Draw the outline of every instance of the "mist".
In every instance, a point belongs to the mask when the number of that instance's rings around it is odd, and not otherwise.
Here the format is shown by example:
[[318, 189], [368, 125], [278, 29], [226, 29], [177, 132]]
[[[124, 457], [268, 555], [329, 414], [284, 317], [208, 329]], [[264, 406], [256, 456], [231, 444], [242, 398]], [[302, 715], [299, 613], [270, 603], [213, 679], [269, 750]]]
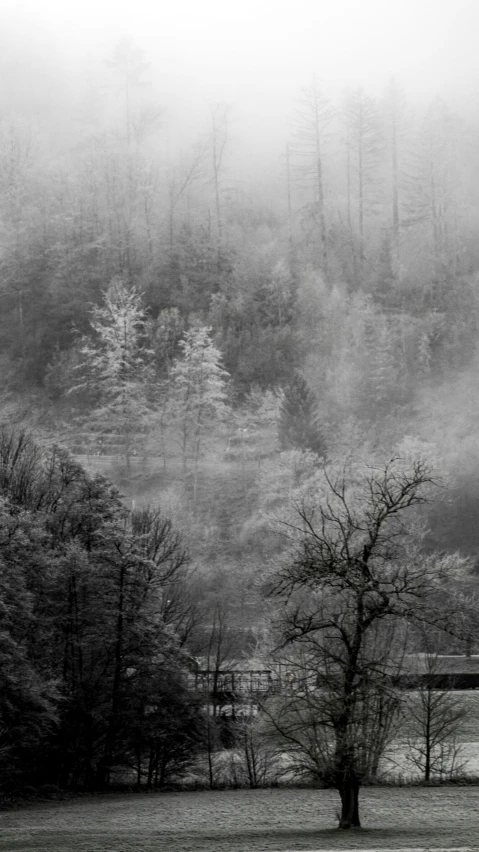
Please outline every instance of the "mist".
[[[77, 417], [66, 406], [79, 334], [88, 334], [91, 305], [99, 305], [109, 281], [118, 274], [139, 289], [156, 331], [179, 312], [172, 352], [185, 329], [198, 320], [211, 326], [240, 408], [255, 393], [279, 395], [298, 370], [315, 394], [326, 444], [340, 454], [352, 437], [386, 453], [408, 436], [432, 445], [447, 478], [459, 467], [465, 474], [478, 430], [471, 404], [476, 386], [479, 183], [477, 89], [479, 62], [475, 41], [479, 12], [476, 2], [344, 0], [335, 3], [281, 2], [206, 3], [20, 2], [0, 2], [2, 215], [0, 243], [4, 275], [1, 294], [6, 397], [20, 420], [30, 394], [39, 394], [45, 420]], [[159, 372], [166, 375], [170, 365], [157, 352]]]
[[127, 36], [143, 51], [150, 66], [151, 97], [166, 109], [165, 129], [174, 147], [195, 136], [211, 103], [224, 102], [233, 105], [235, 130], [249, 168], [276, 160], [291, 130], [295, 97], [314, 76], [334, 99], [346, 88], [364, 87], [372, 96], [380, 95], [392, 77], [412, 101], [420, 103], [437, 95], [474, 113], [479, 66], [474, 35], [479, 23], [479, 11], [475, 2], [431, 2], [423, 0], [393, 4], [375, 0], [342, 0], [336, 3], [245, 2], [238, 4], [221, 2], [158, 4], [141, 0], [136, 4], [105, 2], [66, 3], [4, 0], [0, 6], [3, 66], [6, 79], [4, 99], [12, 88], [19, 101], [27, 99], [33, 112], [47, 101], [51, 110], [62, 86], [66, 97], [81, 97], [89, 85], [108, 86], [104, 65], [118, 39]]

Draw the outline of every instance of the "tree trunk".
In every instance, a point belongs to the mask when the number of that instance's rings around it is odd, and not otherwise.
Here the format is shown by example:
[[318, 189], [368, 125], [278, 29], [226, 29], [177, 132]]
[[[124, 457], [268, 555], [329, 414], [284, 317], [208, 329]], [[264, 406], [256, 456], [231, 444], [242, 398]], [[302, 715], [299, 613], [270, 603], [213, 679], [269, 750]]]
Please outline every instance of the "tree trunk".
[[166, 780], [167, 762], [167, 758], [165, 754], [163, 754], [161, 759], [160, 770], [159, 780], [157, 781], [157, 785], [161, 788], [165, 787]]
[[155, 749], [153, 745], [151, 745], [150, 748], [148, 765], [147, 788], [149, 791], [152, 787], [155, 765]]
[[426, 698], [425, 743], [425, 781], [429, 783], [431, 771], [431, 733], [432, 711], [432, 703], [431, 688], [428, 684]]
[[341, 801], [341, 811], [340, 820], [338, 828], [341, 829], [360, 828], [359, 809], [359, 783], [356, 778], [351, 777], [344, 780], [339, 790]]
[[108, 720], [103, 755], [97, 767], [97, 788], [103, 790], [108, 788], [110, 781], [110, 774], [116, 742], [121, 699], [123, 652], [124, 628], [124, 607], [126, 572], [126, 566], [121, 563], [119, 577], [119, 592], [115, 647], [114, 652], [114, 664], [110, 714]]
[[139, 744], [137, 747], [137, 765], [136, 769], [137, 775], [137, 787], [141, 790], [142, 767], [142, 760], [141, 747]]

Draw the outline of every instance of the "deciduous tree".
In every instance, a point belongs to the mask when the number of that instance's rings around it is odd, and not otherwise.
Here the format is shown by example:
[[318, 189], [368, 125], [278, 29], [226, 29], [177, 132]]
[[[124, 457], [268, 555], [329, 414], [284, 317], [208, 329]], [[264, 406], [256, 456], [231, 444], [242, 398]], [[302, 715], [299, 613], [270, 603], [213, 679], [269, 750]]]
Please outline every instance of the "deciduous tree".
[[356, 89], [348, 98], [346, 109], [347, 135], [346, 147], [347, 165], [347, 189], [348, 219], [351, 223], [354, 217], [357, 223], [359, 242], [359, 270], [361, 270], [365, 259], [365, 239], [366, 217], [377, 211], [380, 182], [378, 172], [381, 156], [382, 143], [378, 111], [375, 101], [366, 95], [362, 89]]
[[193, 501], [196, 506], [198, 485], [199, 459], [208, 428], [219, 422], [226, 412], [226, 383], [228, 375], [221, 365], [221, 354], [213, 342], [210, 328], [203, 326], [197, 326], [185, 333], [184, 339], [180, 343], [183, 357], [176, 359], [170, 374], [171, 383], [170, 410], [171, 415], [178, 425], [183, 467], [183, 478], [186, 485], [191, 464], [193, 468]]
[[310, 768], [315, 759], [316, 773], [339, 791], [341, 802], [340, 828], [359, 827], [359, 787], [371, 764], [371, 756], [397, 703], [390, 681], [405, 649], [401, 640], [407, 624], [416, 619], [438, 623], [442, 617], [434, 608], [440, 576], [440, 560], [422, 557], [414, 541], [414, 509], [426, 500], [432, 477], [424, 462], [418, 460], [405, 469], [396, 459], [377, 469], [324, 470], [322, 483], [297, 508], [297, 519], [285, 528], [293, 540], [293, 555], [278, 572], [272, 588], [281, 605], [278, 620], [283, 655], [303, 673], [303, 683], [272, 717], [277, 730], [297, 754], [308, 755]]
[[428, 635], [427, 630], [421, 630], [425, 651], [417, 656], [417, 683], [409, 696], [405, 710], [405, 720], [408, 730], [408, 759], [413, 766], [420, 771], [426, 783], [433, 777], [441, 779], [451, 778], [463, 769], [465, 764], [463, 752], [458, 740], [467, 714], [465, 704], [454, 692], [455, 677], [445, 674], [440, 656], [434, 646], [434, 636]]
[[298, 158], [298, 168], [302, 182], [311, 188], [313, 197], [312, 211], [316, 226], [319, 261], [319, 267], [324, 277], [328, 276], [328, 246], [324, 178], [324, 151], [327, 131], [334, 116], [334, 111], [329, 101], [321, 91], [314, 79], [307, 88], [303, 89], [296, 112], [296, 139], [295, 152]]
[[84, 339], [82, 348], [83, 364], [86, 376], [80, 387], [89, 386], [97, 395], [97, 404], [88, 419], [94, 424], [97, 440], [116, 440], [121, 446], [127, 469], [129, 470], [132, 452], [140, 443], [150, 411], [149, 396], [151, 374], [150, 363], [151, 354], [146, 345], [145, 333], [146, 315], [139, 292], [129, 287], [120, 279], [113, 279], [104, 296], [104, 304], [93, 308], [91, 322], [93, 336]]

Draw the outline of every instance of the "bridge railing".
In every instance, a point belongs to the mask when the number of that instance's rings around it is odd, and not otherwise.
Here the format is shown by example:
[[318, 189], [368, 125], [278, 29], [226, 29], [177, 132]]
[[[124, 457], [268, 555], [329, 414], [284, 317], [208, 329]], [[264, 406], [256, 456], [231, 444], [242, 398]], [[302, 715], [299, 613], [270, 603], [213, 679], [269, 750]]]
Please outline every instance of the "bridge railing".
[[208, 670], [199, 670], [190, 676], [191, 685], [199, 691], [211, 694], [229, 694], [234, 695], [267, 694], [280, 691], [281, 685], [278, 676], [271, 670], [224, 670], [220, 671]]

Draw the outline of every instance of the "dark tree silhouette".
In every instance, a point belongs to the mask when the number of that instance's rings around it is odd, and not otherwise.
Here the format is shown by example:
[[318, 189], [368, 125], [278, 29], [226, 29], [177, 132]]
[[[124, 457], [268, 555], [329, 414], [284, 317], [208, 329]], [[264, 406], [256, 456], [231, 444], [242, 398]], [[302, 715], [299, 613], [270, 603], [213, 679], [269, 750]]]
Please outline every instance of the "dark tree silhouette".
[[389, 725], [396, 704], [391, 677], [397, 672], [404, 652], [403, 634], [405, 625], [415, 620], [447, 626], [439, 606], [442, 560], [422, 557], [410, 531], [411, 511], [426, 500], [431, 478], [427, 467], [418, 460], [407, 471], [395, 459], [378, 470], [342, 472], [336, 476], [325, 470], [323, 501], [298, 507], [298, 523], [286, 526], [294, 541], [293, 557], [278, 573], [272, 590], [282, 603], [278, 622], [283, 659], [299, 673], [301, 686], [269, 713], [270, 718], [283, 740], [321, 779], [338, 790], [341, 800], [340, 828], [360, 827], [358, 798], [361, 783], [371, 766], [371, 757], [384, 735], [384, 725]]

